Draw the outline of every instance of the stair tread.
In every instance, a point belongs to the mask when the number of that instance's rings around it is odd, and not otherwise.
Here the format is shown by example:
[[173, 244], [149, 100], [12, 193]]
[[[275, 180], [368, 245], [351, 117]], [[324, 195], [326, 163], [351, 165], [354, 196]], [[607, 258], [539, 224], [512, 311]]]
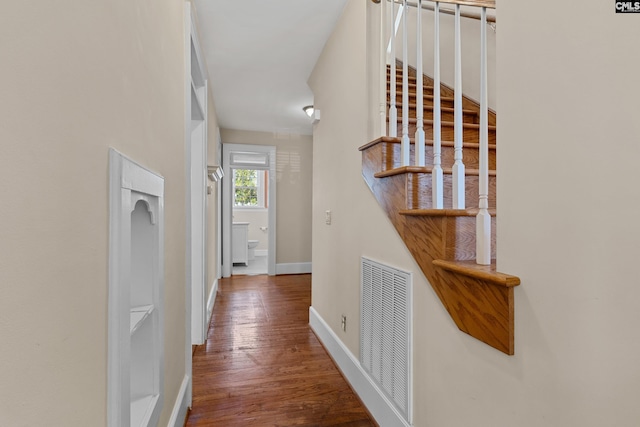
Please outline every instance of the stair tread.
[[[455, 102], [455, 97], [441, 96], [441, 101], [448, 101]], [[433, 95], [425, 94], [423, 94], [423, 99], [433, 99], [434, 97]], [[397, 91], [395, 96], [400, 96], [402, 95], [402, 91]], [[410, 92], [409, 95], [412, 96], [416, 96], [416, 92]], [[391, 97], [389, 93], [387, 93], [387, 97]]]
[[[360, 147], [359, 150], [363, 151], [372, 146], [382, 142], [391, 143], [396, 143], [400, 144], [403, 140], [399, 137], [393, 137], [383, 136]], [[469, 142], [463, 141], [463, 148], [479, 148], [480, 143]], [[456, 146], [454, 141], [441, 141], [441, 146], [452, 147]], [[496, 144], [489, 143], [488, 146], [489, 150], [496, 150]], [[433, 139], [426, 139], [425, 144], [429, 145], [433, 145]], [[410, 143], [415, 145], [415, 138], [410, 136]]]
[[494, 259], [490, 265], [480, 265], [472, 261], [460, 261], [438, 260], [434, 260], [433, 264], [438, 267], [460, 274], [479, 279], [489, 281], [497, 285], [505, 287], [512, 287], [517, 286], [521, 283], [519, 277], [499, 272], [496, 269], [496, 264]]
[[[433, 166], [403, 166], [391, 169], [376, 173], [374, 175], [375, 178], [382, 178], [409, 173], [431, 173], [433, 169]], [[480, 172], [479, 169], [465, 169], [465, 176], [479, 175]], [[443, 174], [452, 174], [452, 168], [442, 167]], [[489, 170], [489, 176], [496, 176], [496, 170]]]
[[[443, 216], [454, 217], [476, 217], [480, 208], [454, 209], [449, 208], [447, 209], [437, 209], [431, 208], [429, 209], [403, 209], [399, 211], [399, 215], [412, 216], [434, 216], [439, 217]], [[489, 208], [488, 211], [492, 217], [496, 217], [498, 211], [494, 208]]]

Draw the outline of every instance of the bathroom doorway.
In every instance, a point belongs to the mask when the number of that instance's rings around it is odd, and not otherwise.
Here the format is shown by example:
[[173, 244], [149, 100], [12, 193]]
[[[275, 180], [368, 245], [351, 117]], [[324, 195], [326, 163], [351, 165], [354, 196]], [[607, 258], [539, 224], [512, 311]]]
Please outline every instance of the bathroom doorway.
[[268, 273], [268, 262], [267, 264], [269, 238], [268, 233], [268, 177], [269, 171], [245, 168], [236, 168], [231, 170], [232, 180], [232, 230], [231, 234], [232, 250], [232, 275], [255, 275]]
[[238, 274], [264, 274], [275, 275], [275, 222], [276, 187], [275, 162], [276, 156], [275, 147], [269, 146], [234, 144], [223, 144], [223, 164], [224, 170], [222, 202], [223, 207], [222, 258], [222, 277]]

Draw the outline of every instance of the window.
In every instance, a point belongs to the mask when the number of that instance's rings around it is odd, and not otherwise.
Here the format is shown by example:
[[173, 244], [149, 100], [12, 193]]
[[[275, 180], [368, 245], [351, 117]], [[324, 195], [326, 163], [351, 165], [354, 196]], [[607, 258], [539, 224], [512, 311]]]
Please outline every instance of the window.
[[233, 173], [234, 195], [234, 207], [247, 208], [267, 208], [266, 200], [267, 186], [265, 176], [267, 172], [262, 170], [244, 169], [235, 169]]

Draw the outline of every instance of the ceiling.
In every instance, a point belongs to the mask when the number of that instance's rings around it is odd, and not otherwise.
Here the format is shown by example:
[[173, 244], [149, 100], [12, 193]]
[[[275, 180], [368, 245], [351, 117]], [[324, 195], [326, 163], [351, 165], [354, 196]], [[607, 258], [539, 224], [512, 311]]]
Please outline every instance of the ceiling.
[[312, 134], [312, 121], [301, 109], [306, 105], [313, 104], [313, 95], [307, 83], [314, 66], [345, 5], [347, 0], [195, 0], [201, 47], [206, 61], [219, 124], [223, 128], [280, 133]]

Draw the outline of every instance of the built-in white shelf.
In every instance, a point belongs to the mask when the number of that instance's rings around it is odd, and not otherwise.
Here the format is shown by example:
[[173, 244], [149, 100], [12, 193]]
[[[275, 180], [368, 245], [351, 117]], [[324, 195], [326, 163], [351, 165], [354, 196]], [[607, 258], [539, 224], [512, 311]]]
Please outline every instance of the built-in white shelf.
[[109, 332], [108, 405], [107, 427], [157, 427], [164, 400], [163, 357], [163, 277], [164, 267], [162, 255], [164, 251], [164, 179], [112, 149], [110, 153], [110, 231]]
[[130, 313], [130, 334], [133, 335], [138, 328], [148, 317], [152, 312], [155, 306], [151, 305], [146, 305], [144, 306], [139, 306], [131, 308]]
[[150, 418], [157, 403], [159, 395], [149, 395], [131, 402], [130, 416], [131, 421], [130, 426], [133, 427], [146, 426], [149, 424]]

